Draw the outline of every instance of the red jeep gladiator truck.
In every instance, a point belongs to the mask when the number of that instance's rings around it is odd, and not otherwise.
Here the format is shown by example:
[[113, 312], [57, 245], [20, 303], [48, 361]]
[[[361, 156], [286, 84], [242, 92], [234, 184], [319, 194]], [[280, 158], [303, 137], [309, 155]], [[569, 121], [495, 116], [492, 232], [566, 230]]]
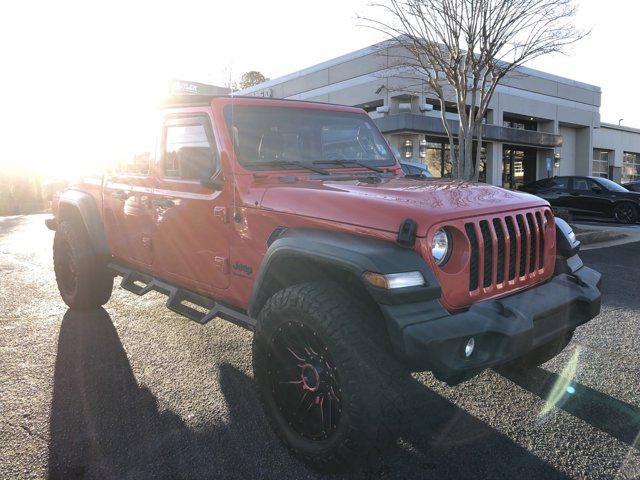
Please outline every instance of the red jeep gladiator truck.
[[109, 300], [115, 276], [122, 276], [121, 287], [141, 296], [152, 290], [168, 295], [167, 308], [203, 324], [218, 316], [253, 331], [253, 373], [266, 414], [275, 432], [292, 451], [314, 467], [328, 471], [339, 471], [387, 438], [398, 420], [394, 406], [403, 401], [395, 380], [412, 371], [429, 371], [452, 386], [496, 365], [538, 366], [561, 352], [576, 329], [601, 311], [600, 274], [583, 265], [578, 255], [579, 243], [568, 224], [553, 215], [546, 200], [489, 185], [441, 179], [415, 179], [404, 175], [388, 144], [363, 109], [299, 101], [193, 95], [172, 97], [159, 111], [157, 137], [148, 151], [134, 153], [111, 166], [103, 176], [86, 178], [60, 194], [47, 225], [54, 230], [54, 270], [62, 299], [72, 309], [98, 308]]

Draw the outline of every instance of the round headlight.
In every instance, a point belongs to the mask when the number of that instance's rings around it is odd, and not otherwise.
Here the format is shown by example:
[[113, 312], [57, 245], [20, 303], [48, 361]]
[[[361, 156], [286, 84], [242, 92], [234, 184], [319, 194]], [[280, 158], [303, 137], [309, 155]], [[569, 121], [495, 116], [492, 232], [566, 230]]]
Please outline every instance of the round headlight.
[[434, 235], [432, 240], [431, 251], [433, 259], [437, 266], [441, 266], [445, 264], [448, 259], [450, 251], [451, 244], [449, 235], [445, 229], [439, 229]]

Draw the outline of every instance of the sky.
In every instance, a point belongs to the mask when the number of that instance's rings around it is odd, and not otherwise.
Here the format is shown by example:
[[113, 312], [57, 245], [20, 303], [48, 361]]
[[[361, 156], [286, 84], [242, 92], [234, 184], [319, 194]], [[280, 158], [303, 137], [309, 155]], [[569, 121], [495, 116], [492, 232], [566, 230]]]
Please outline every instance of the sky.
[[[106, 158], [108, 151], [124, 139], [109, 138], [114, 125], [126, 126], [130, 136], [140, 122], [132, 106], [142, 111], [166, 91], [169, 78], [176, 78], [222, 84], [248, 70], [259, 70], [268, 77], [274, 78], [367, 46], [383, 39], [382, 34], [358, 25], [357, 15], [371, 12], [367, 0], [325, 0], [318, 2], [281, 0], [232, 2], [183, 0], [179, 2], [120, 0], [75, 2], [70, 0], [42, 1], [23, 0], [19, 2], [4, 2], [0, 10], [0, 139], [4, 146], [0, 164], [33, 164], [48, 174], [81, 168], [98, 158]], [[635, 85], [640, 74], [640, 57], [636, 50], [640, 3], [633, 0], [578, 0], [577, 27], [591, 30], [591, 34], [574, 47], [569, 55], [540, 58], [527, 66], [599, 86], [603, 89], [602, 120], [640, 128], [640, 89]]]

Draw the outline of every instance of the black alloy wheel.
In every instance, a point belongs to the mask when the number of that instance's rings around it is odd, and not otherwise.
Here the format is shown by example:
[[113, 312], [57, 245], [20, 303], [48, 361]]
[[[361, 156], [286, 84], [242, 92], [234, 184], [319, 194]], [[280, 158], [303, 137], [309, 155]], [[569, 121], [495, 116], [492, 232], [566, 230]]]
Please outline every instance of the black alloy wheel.
[[272, 363], [268, 373], [276, 405], [287, 422], [302, 437], [315, 441], [328, 439], [335, 430], [340, 420], [342, 399], [338, 373], [332, 362], [327, 348], [311, 328], [299, 322], [291, 321], [279, 326], [271, 340], [271, 349], [267, 356]]
[[629, 203], [621, 203], [614, 208], [614, 217], [617, 222], [625, 224], [629, 224], [637, 222], [638, 218], [638, 213], [637, 208], [633, 205]]
[[325, 472], [343, 471], [391, 442], [404, 419], [402, 406], [411, 404], [405, 398], [409, 389], [404, 387], [413, 381], [407, 370], [395, 358], [387, 337], [384, 320], [372, 306], [355, 298], [344, 286], [328, 282], [310, 282], [284, 288], [271, 296], [260, 311], [253, 341], [253, 372], [266, 416], [275, 433], [291, 451], [312, 467]]

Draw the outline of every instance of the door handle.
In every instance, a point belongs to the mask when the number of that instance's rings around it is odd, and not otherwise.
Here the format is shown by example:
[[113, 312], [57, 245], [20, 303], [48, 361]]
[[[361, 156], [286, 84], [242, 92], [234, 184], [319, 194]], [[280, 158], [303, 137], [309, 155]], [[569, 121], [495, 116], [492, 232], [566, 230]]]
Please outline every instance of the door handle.
[[175, 206], [175, 203], [170, 199], [155, 199], [151, 202], [154, 206], [168, 209], [166, 208], [171, 208]]
[[112, 198], [120, 200], [127, 200], [129, 197], [130, 196], [128, 192], [122, 191], [121, 190], [119, 191], [114, 192], [111, 194]]
[[572, 191], [571, 196], [578, 197], [580, 196], [580, 193], [574, 192], [573, 193]]

